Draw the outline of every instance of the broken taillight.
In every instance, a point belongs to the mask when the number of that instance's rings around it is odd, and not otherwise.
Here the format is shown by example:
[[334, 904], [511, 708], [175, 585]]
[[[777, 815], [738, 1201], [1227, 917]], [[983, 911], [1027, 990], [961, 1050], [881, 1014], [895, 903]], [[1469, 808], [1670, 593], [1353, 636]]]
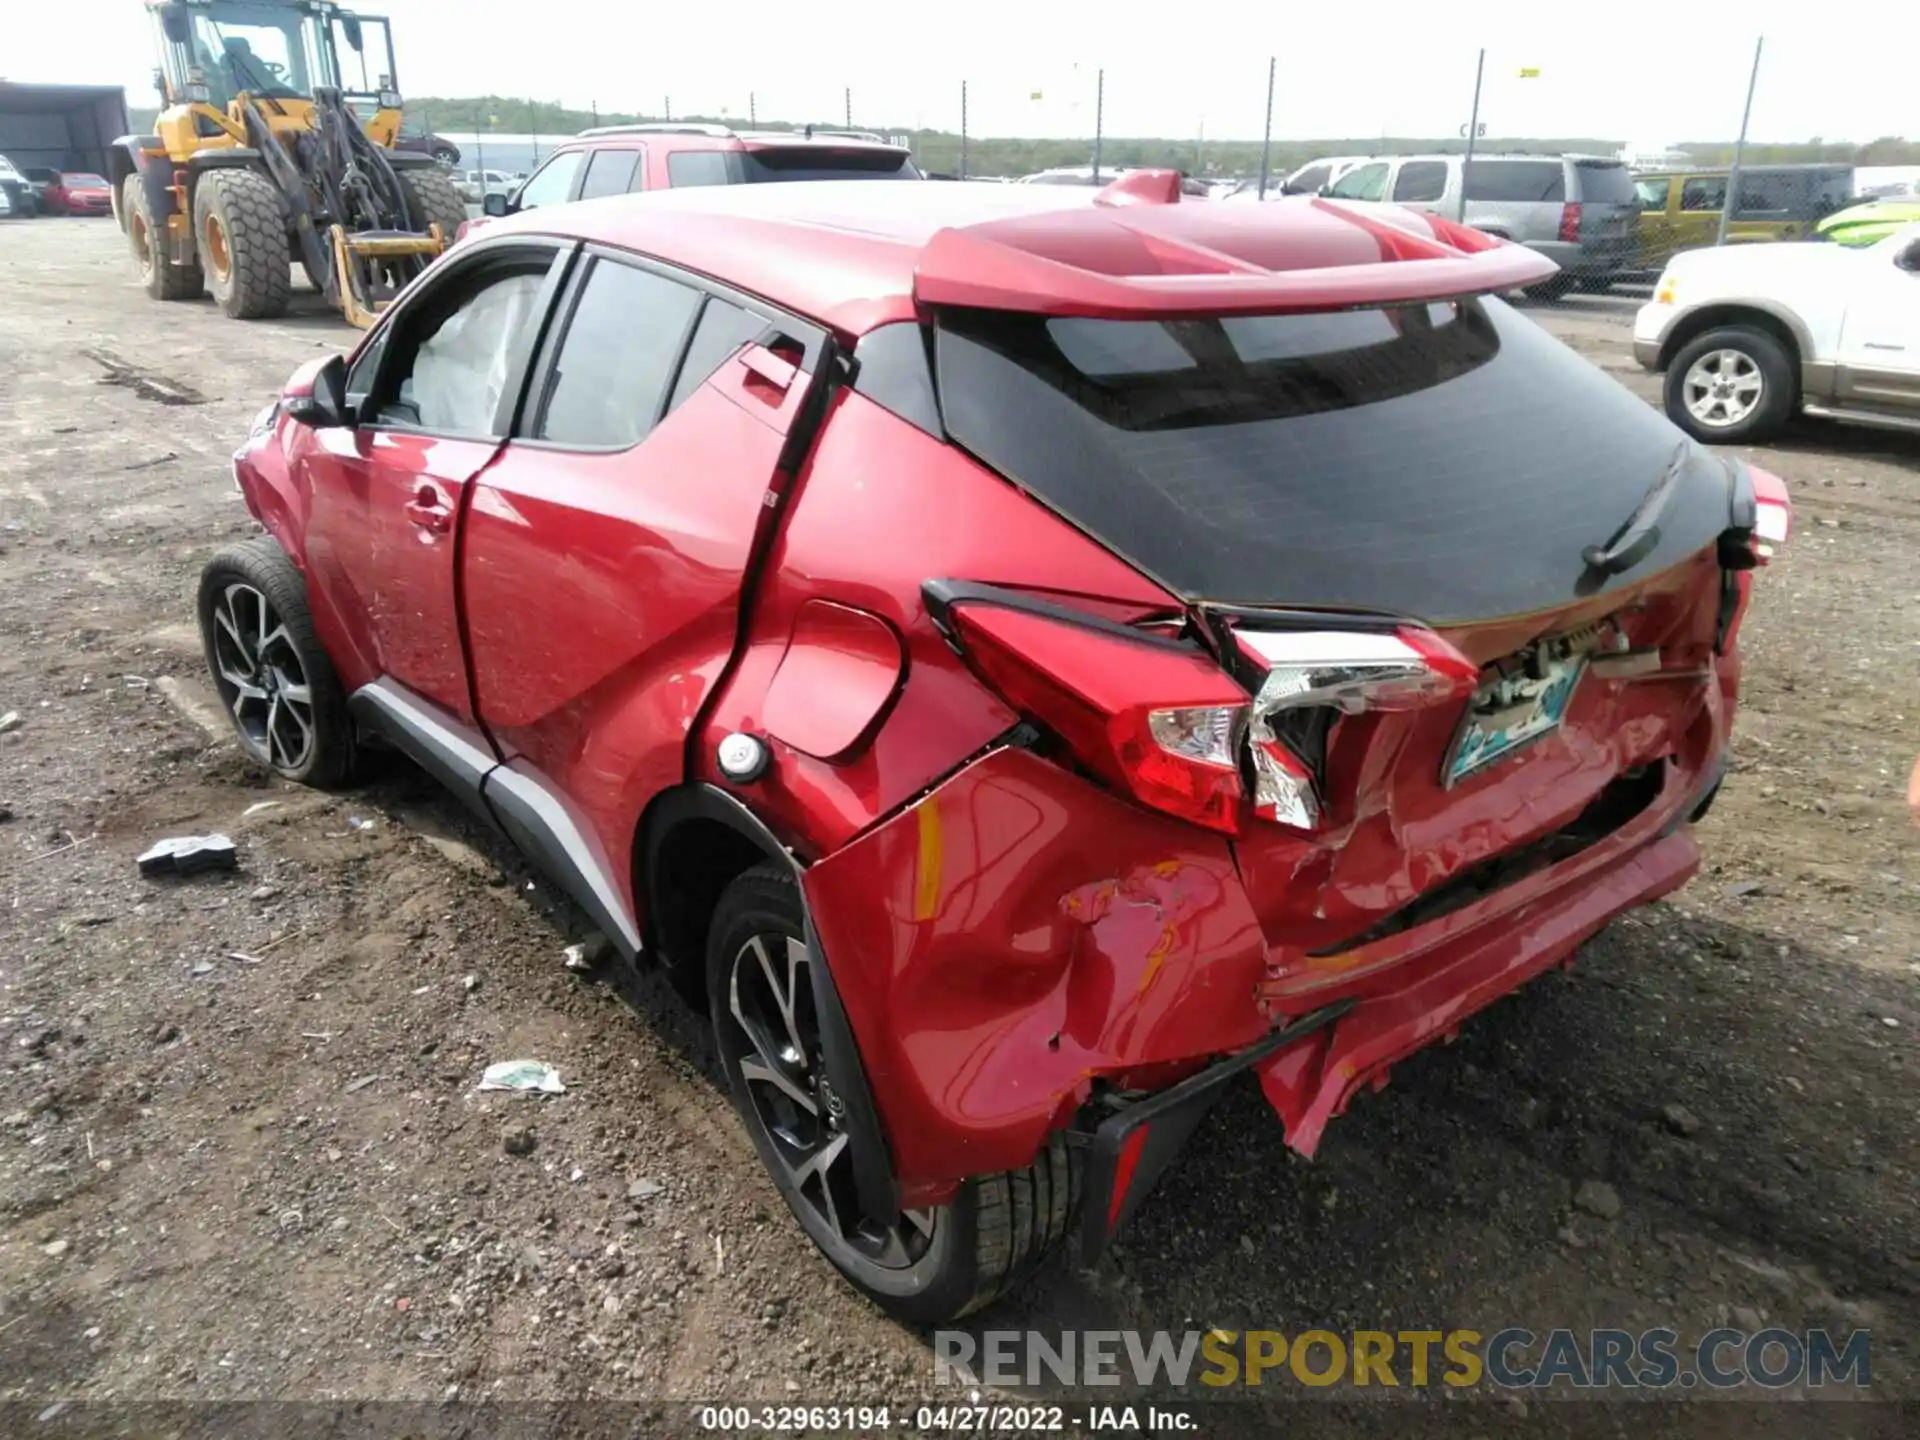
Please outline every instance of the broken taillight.
[[1477, 684], [1477, 667], [1437, 635], [1416, 627], [1404, 626], [1390, 631], [1301, 630], [1287, 631], [1235, 630], [1235, 639], [1245, 657], [1265, 672], [1253, 704], [1248, 728], [1254, 775], [1254, 810], [1258, 817], [1304, 830], [1316, 828], [1323, 814], [1311, 764], [1282, 738], [1279, 717], [1289, 711], [1318, 706], [1345, 714], [1419, 709], [1466, 700]]
[[925, 591], [936, 622], [978, 675], [1014, 708], [1058, 738], [1081, 765], [1150, 807], [1217, 831], [1239, 833], [1250, 799], [1255, 817], [1305, 830], [1317, 829], [1323, 814], [1313, 766], [1288, 737], [1287, 712], [1311, 709], [1346, 714], [1417, 709], [1465, 700], [1478, 682], [1474, 664], [1432, 632], [1415, 626], [1369, 630], [1264, 630], [1236, 628], [1232, 631], [1245, 670], [1260, 676], [1253, 696], [1201, 649], [1171, 637], [984, 586], [930, 581]]
[[1791, 529], [1792, 507], [1785, 484], [1779, 477], [1755, 467], [1748, 467], [1754, 489], [1755, 511], [1751, 545], [1756, 564], [1768, 564], [1778, 548], [1788, 540]]
[[1246, 692], [1201, 653], [1186, 645], [1090, 620], [1085, 624], [1034, 611], [989, 604], [953, 605], [946, 623], [969, 663], [1009, 703], [1056, 734], [1082, 764], [1147, 805], [1211, 829], [1232, 833], [1239, 829], [1244, 796], [1237, 753], [1248, 710]]

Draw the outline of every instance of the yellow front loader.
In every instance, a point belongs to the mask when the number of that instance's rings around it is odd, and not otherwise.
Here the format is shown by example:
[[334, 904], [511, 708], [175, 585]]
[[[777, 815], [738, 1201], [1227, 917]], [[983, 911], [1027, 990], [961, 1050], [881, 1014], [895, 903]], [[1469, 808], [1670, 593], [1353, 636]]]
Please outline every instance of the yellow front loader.
[[448, 172], [427, 156], [395, 153], [402, 109], [386, 19], [349, 13], [329, 0], [147, 0], [162, 61], [155, 75], [165, 101], [152, 135], [123, 137], [109, 154], [117, 213], [151, 295], [162, 300], [192, 299], [209, 289], [227, 316], [244, 319], [277, 316], [288, 307], [293, 262], [348, 321], [363, 327], [453, 239], [467, 212]]

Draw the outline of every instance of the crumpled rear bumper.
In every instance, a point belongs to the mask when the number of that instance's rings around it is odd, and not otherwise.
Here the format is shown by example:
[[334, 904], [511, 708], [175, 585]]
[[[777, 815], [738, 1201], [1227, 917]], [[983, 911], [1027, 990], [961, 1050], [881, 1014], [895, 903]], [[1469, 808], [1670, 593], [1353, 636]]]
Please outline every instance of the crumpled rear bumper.
[[1394, 961], [1384, 988], [1375, 983], [1336, 1024], [1273, 1057], [1257, 1069], [1263, 1091], [1284, 1123], [1289, 1145], [1311, 1157], [1326, 1127], [1364, 1084], [1384, 1084], [1391, 1065], [1455, 1030], [1463, 1020], [1565, 959], [1620, 912], [1662, 897], [1688, 882], [1699, 866], [1698, 848], [1688, 830], [1638, 825], [1654, 833], [1618, 836], [1594, 849], [1615, 851], [1594, 861], [1579, 855], [1530, 879], [1533, 897], [1520, 900], [1501, 892], [1434, 925], [1443, 931]]

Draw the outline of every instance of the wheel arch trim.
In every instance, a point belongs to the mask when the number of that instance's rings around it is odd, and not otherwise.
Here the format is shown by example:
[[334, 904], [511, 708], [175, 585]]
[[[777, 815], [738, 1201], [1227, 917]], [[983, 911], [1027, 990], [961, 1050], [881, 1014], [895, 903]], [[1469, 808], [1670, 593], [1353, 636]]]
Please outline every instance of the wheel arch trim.
[[1769, 329], [1777, 327], [1791, 338], [1795, 353], [1788, 357], [1796, 372], [1816, 350], [1811, 334], [1801, 319], [1791, 311], [1768, 300], [1750, 297], [1726, 297], [1704, 302], [1676, 318], [1661, 339], [1656, 368], [1665, 371], [1683, 346], [1707, 331], [1726, 325], [1752, 324], [1756, 320]]

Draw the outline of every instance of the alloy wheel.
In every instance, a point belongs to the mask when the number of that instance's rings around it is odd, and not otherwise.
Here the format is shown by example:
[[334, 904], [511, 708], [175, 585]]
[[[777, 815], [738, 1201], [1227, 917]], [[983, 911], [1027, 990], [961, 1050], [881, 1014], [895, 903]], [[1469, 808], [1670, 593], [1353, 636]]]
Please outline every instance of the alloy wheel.
[[719, 1029], [750, 1099], [750, 1122], [760, 1127], [798, 1203], [810, 1211], [808, 1228], [824, 1249], [836, 1248], [883, 1269], [908, 1269], [926, 1254], [935, 1233], [934, 1210], [903, 1210], [898, 1223], [883, 1228], [865, 1218], [858, 1203], [852, 1170], [853, 1137], [845, 1125], [845, 1105], [825, 1075], [820, 1027], [813, 999], [810, 952], [801, 940], [778, 932], [749, 937], [730, 961], [727, 985], [728, 1022]]
[[1738, 349], [1719, 349], [1702, 354], [1689, 368], [1683, 380], [1684, 401], [1690, 414], [1701, 425], [1716, 429], [1729, 428], [1747, 420], [1760, 405], [1765, 389], [1764, 376], [1751, 356]]
[[262, 591], [238, 581], [226, 586], [214, 604], [212, 641], [216, 685], [249, 754], [284, 773], [298, 772], [311, 757], [315, 740], [312, 693], [306, 672], [283, 620]]

